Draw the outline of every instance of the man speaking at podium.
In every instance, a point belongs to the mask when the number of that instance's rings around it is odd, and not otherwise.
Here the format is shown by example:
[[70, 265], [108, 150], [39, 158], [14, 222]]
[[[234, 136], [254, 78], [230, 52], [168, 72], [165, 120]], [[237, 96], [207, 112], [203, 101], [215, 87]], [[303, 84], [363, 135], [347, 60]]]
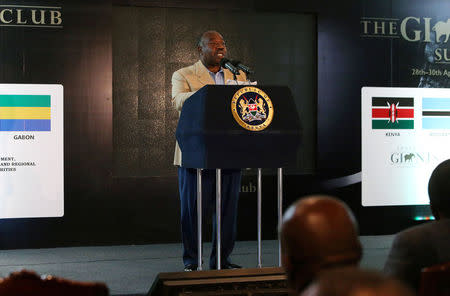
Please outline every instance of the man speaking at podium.
[[[172, 79], [172, 103], [180, 113], [184, 102], [199, 89], [208, 84], [224, 84], [229, 80], [233, 80], [233, 75], [230, 70], [221, 67], [221, 61], [225, 58], [227, 51], [223, 37], [217, 31], [208, 31], [202, 34], [197, 47], [200, 59], [194, 64], [174, 72]], [[174, 162], [178, 169], [179, 186], [181, 205], [181, 219], [182, 239], [184, 248], [183, 255], [184, 271], [196, 270], [198, 260], [197, 237], [197, 202], [197, 178], [196, 169], [181, 167], [182, 154], [177, 142], [176, 144]], [[221, 269], [241, 268], [239, 266], [230, 262], [229, 257], [233, 249], [236, 235], [236, 220], [241, 174], [240, 169], [223, 169], [222, 174], [222, 224]], [[215, 170], [204, 169], [202, 174], [203, 208], [208, 212], [213, 209], [213, 217], [215, 217]], [[216, 269], [216, 225], [215, 218], [213, 218], [213, 242], [209, 265], [211, 269]], [[246, 81], [246, 76], [242, 71], [235, 78], [240, 81]]]

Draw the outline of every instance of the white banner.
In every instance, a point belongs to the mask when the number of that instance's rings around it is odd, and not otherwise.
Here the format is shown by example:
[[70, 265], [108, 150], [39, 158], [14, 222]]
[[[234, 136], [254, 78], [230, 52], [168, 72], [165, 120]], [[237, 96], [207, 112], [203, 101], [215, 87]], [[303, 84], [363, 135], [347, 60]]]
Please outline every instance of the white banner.
[[63, 86], [47, 84], [0, 84], [0, 218], [60, 217], [64, 215], [64, 190], [63, 121]]
[[389, 88], [363, 87], [362, 92], [362, 206], [424, 205], [429, 203], [427, 189], [429, 177], [434, 168], [441, 162], [450, 158], [450, 89], [412, 88]]

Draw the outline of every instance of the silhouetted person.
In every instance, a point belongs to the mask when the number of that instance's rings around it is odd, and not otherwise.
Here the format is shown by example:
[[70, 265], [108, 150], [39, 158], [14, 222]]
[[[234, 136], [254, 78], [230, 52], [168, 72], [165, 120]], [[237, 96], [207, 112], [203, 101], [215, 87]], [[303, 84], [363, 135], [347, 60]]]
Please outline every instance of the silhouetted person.
[[350, 267], [351, 268], [338, 268], [322, 272], [315, 282], [306, 289], [300, 296], [413, 296], [414, 294], [412, 290], [401, 282], [392, 278], [387, 277], [378, 272], [358, 269]]
[[289, 287], [299, 293], [323, 270], [332, 268], [348, 266], [357, 266], [362, 254], [362, 249], [358, 238], [356, 221], [349, 208], [342, 202], [334, 198], [326, 196], [311, 196], [303, 198], [288, 208], [283, 217], [280, 233], [282, 252], [282, 264], [287, 274]]
[[446, 160], [437, 166], [434, 170], [430, 178], [428, 185], [428, 192], [431, 210], [436, 220], [417, 226], [412, 227], [397, 234], [395, 238], [387, 260], [385, 264], [384, 271], [388, 274], [396, 277], [404, 281], [417, 290], [419, 286], [421, 269], [430, 266], [450, 261], [450, 160]]

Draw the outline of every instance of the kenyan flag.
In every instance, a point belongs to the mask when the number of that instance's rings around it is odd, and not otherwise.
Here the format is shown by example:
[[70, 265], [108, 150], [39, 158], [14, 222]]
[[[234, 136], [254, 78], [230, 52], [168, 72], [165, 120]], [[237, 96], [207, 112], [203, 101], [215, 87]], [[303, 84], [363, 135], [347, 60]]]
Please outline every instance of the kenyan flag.
[[372, 129], [414, 129], [414, 98], [403, 98], [381, 97], [372, 97]]

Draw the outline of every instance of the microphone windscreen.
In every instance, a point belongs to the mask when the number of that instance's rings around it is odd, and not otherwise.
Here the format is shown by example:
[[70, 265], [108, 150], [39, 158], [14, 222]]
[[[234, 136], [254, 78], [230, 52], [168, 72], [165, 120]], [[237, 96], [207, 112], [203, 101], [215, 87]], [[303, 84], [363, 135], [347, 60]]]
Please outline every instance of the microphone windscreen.
[[220, 62], [220, 66], [223, 67], [225, 67], [225, 64], [231, 61], [226, 58], [223, 58]]

